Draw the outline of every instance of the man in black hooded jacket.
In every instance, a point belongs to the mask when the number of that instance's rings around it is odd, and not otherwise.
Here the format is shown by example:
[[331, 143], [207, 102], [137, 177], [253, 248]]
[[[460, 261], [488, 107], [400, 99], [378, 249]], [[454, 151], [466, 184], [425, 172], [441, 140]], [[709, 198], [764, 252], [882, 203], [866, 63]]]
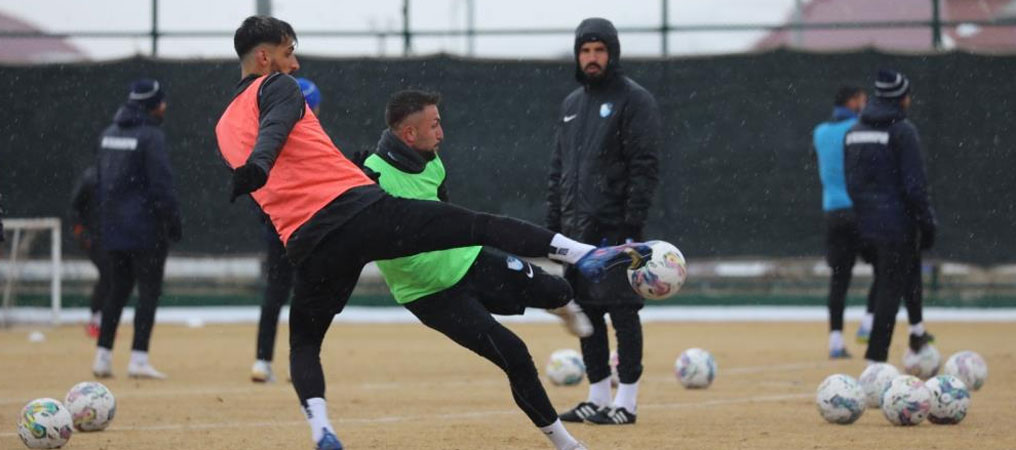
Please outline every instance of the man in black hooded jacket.
[[880, 70], [876, 80], [876, 98], [863, 110], [859, 121], [846, 134], [844, 144], [844, 166], [847, 189], [853, 203], [861, 238], [875, 251], [874, 319], [865, 359], [874, 362], [886, 361], [900, 301], [904, 296], [917, 304], [908, 308], [911, 324], [909, 346], [916, 353], [934, 339], [924, 328], [920, 304], [920, 251], [931, 249], [938, 225], [931, 205], [921, 147], [916, 127], [906, 118], [911, 102], [909, 80], [903, 74], [889, 70]]
[[[661, 119], [655, 100], [649, 92], [622, 73], [620, 65], [620, 45], [616, 29], [607, 19], [589, 18], [577, 27], [574, 48], [576, 59], [576, 77], [581, 86], [567, 96], [562, 105], [549, 177], [547, 226], [567, 236], [604, 245], [640, 240], [653, 194], [657, 184], [658, 155], [661, 145]], [[580, 340], [590, 386], [589, 398], [561, 416], [561, 420], [602, 424], [635, 424], [638, 381], [642, 372], [642, 330], [638, 313], [644, 301], [620, 278], [593, 284], [580, 279], [570, 267], [565, 274], [572, 283], [579, 303], [593, 324], [593, 335]], [[608, 335], [604, 318], [609, 313], [617, 336], [619, 385], [616, 397], [611, 401]]]

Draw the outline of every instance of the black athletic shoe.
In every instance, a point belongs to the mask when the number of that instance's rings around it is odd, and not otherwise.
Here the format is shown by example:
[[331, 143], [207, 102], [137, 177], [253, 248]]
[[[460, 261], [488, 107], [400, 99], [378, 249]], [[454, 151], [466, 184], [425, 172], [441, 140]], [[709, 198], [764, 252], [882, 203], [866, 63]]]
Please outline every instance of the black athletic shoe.
[[914, 352], [918, 352], [926, 345], [934, 342], [936, 340], [932, 334], [926, 332], [920, 336], [914, 335], [909, 335], [909, 345], [910, 349]]
[[619, 245], [597, 248], [584, 255], [574, 266], [589, 280], [595, 283], [602, 281], [610, 270], [619, 266], [627, 266], [631, 271], [642, 267], [649, 261], [652, 255], [652, 247], [643, 243], [628, 243]]
[[580, 423], [584, 421], [588, 418], [596, 414], [600, 409], [597, 405], [591, 402], [581, 402], [575, 407], [563, 413], [559, 417], [561, 421], [568, 422], [576, 422]]
[[585, 419], [588, 423], [598, 424], [615, 425], [634, 424], [636, 421], [636, 415], [627, 411], [625, 408], [621, 407], [617, 408], [609, 407], [602, 409], [594, 415]]

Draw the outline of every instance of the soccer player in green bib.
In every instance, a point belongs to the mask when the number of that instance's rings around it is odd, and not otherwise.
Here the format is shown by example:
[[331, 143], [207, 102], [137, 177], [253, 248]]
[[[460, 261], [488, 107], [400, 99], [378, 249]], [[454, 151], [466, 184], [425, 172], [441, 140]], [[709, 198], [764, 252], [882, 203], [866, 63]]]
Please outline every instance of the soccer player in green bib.
[[[571, 286], [562, 278], [551, 275], [518, 257], [492, 248], [473, 246], [425, 253], [376, 262], [396, 301], [406, 307], [424, 324], [489, 360], [506, 372], [515, 402], [558, 449], [584, 449], [563, 427], [539, 379], [537, 370], [525, 344], [519, 337], [496, 321], [490, 314], [512, 315], [523, 314], [527, 307], [545, 308], [562, 317], [568, 329], [580, 337], [589, 335], [592, 329], [588, 319], [572, 300]], [[448, 201], [444, 166], [437, 152], [443, 136], [438, 107], [440, 95], [421, 91], [408, 90], [394, 93], [386, 107], [387, 129], [383, 132], [375, 151], [364, 159], [365, 171], [377, 173], [380, 187], [393, 196], [432, 201]], [[404, 239], [415, 239], [411, 234]]]

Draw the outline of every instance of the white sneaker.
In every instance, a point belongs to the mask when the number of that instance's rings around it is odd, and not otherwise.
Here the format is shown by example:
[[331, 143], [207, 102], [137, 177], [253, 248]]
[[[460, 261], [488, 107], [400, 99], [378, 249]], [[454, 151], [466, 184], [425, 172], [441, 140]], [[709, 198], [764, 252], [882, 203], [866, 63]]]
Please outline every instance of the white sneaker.
[[573, 446], [567, 448], [566, 450], [588, 450], [588, 448], [584, 444], [580, 442], [576, 442]]
[[112, 371], [112, 363], [110, 355], [104, 355], [103, 352], [97, 352], [93, 364], [92, 369], [93, 375], [97, 378], [110, 378], [113, 376]]
[[274, 382], [275, 378], [269, 361], [257, 360], [253, 365], [251, 371], [251, 380], [256, 383], [265, 383]]
[[572, 334], [578, 337], [583, 338], [590, 336], [593, 332], [593, 328], [588, 318], [579, 305], [575, 301], [572, 301], [559, 308], [547, 310], [549, 312], [560, 317], [564, 322], [566, 329]]
[[128, 368], [127, 370], [129, 378], [150, 379], [167, 379], [168, 376], [158, 371], [150, 363], [138, 364], [133, 362], [128, 364]]

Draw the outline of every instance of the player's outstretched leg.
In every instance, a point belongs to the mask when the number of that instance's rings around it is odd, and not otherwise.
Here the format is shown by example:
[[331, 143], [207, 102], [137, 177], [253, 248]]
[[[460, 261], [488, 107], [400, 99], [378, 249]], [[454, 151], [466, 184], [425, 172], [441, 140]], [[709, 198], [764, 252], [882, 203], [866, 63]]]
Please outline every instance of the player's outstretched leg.
[[571, 436], [560, 421], [540, 380], [537, 370], [526, 345], [518, 336], [494, 320], [483, 305], [470, 293], [475, 287], [460, 284], [455, 287], [409, 303], [405, 306], [427, 326], [440, 332], [460, 345], [469, 349], [495, 364], [505, 372], [511, 387], [512, 396], [517, 405], [551, 442], [559, 450], [580, 450], [586, 448]]
[[[584, 277], [594, 282], [599, 282], [616, 267], [639, 268], [647, 262], [653, 251], [647, 244], [635, 243], [599, 248], [579, 242], [530, 223], [509, 217], [475, 212], [449, 203], [386, 197], [359, 213], [343, 227], [343, 232], [360, 238], [360, 246], [357, 253], [366, 261], [388, 259], [425, 252], [472, 245], [483, 245], [504, 250], [523, 257], [548, 257], [553, 260], [574, 265]], [[390, 220], [396, 217], [402, 220]]]

